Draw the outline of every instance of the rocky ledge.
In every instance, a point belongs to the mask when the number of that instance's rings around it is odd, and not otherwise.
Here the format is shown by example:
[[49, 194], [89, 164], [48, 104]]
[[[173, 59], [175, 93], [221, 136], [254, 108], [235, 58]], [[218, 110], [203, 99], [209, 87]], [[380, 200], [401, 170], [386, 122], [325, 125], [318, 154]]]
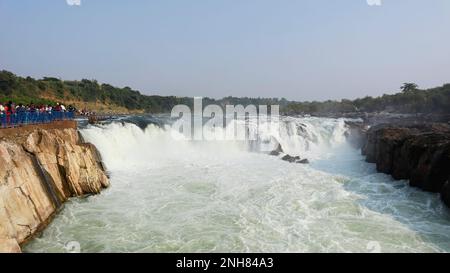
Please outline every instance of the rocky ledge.
[[24, 127], [15, 129], [0, 129], [0, 252], [20, 252], [20, 245], [24, 244], [47, 225], [54, 215], [69, 198], [91, 194], [98, 194], [104, 188], [109, 187], [109, 182], [104, 170], [99, 153], [93, 145], [83, 142], [76, 128], [76, 123], [68, 121], [49, 125]]
[[381, 124], [373, 127], [368, 130], [365, 143], [362, 148], [362, 152], [368, 162], [376, 163], [378, 171], [391, 175], [396, 179], [408, 179], [411, 186], [417, 187], [423, 190], [431, 192], [440, 193], [442, 199], [449, 208], [450, 206], [450, 125], [443, 123], [427, 123], [423, 124], [389, 125]]

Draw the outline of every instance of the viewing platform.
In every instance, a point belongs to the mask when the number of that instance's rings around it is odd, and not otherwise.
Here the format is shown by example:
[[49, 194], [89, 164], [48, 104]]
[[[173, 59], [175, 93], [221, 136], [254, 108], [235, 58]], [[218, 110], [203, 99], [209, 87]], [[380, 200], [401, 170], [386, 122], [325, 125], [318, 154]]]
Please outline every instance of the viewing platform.
[[0, 129], [11, 128], [15, 128], [20, 127], [26, 125], [50, 124], [56, 121], [62, 121], [73, 120], [75, 116], [75, 112], [59, 112], [53, 111], [55, 112], [27, 112], [5, 113], [0, 113]]

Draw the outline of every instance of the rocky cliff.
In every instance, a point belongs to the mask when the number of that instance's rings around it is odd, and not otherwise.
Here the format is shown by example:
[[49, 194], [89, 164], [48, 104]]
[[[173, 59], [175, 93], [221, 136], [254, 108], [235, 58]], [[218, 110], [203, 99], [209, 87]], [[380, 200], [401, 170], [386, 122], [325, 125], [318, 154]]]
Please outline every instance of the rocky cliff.
[[104, 188], [110, 185], [97, 150], [93, 145], [84, 143], [78, 133], [75, 122], [63, 122], [50, 125], [15, 129], [0, 129], [0, 252], [20, 252], [20, 246], [44, 228], [61, 206], [68, 198], [90, 194], [98, 194]]
[[426, 123], [424, 124], [398, 125], [379, 125], [371, 128], [367, 133], [367, 137], [364, 145], [362, 151], [368, 162], [376, 163], [378, 171], [391, 175], [396, 179], [408, 179], [411, 186], [417, 187], [423, 190], [433, 192], [440, 193], [444, 202], [450, 207], [450, 125], [441, 123]]

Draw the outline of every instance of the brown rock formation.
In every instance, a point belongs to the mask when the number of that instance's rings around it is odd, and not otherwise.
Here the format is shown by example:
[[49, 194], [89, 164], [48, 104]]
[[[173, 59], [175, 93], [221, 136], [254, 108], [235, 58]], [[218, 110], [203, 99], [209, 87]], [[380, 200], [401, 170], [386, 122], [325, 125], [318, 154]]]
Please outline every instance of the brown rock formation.
[[447, 205], [450, 205], [449, 194], [450, 187], [447, 182], [450, 174], [450, 126], [443, 124], [433, 124], [409, 125], [381, 125], [371, 128], [368, 133], [366, 142], [362, 150], [368, 162], [377, 163], [377, 170], [386, 174], [390, 174], [396, 179], [410, 179], [410, 185], [427, 191], [440, 193]]
[[24, 129], [13, 137], [3, 138], [0, 143], [0, 252], [17, 252], [17, 246], [27, 241], [36, 233], [43, 229], [60, 206], [70, 197], [81, 196], [88, 194], [96, 194], [110, 185], [100, 161], [99, 154], [93, 145], [80, 143], [78, 132], [73, 126], [64, 126], [57, 129], [42, 129], [34, 128]]

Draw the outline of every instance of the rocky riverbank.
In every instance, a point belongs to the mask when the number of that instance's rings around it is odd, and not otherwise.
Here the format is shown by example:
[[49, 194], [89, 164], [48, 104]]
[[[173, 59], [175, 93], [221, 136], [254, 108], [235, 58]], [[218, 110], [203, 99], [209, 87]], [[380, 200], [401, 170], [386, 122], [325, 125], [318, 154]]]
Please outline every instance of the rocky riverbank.
[[46, 226], [65, 201], [72, 197], [81, 196], [89, 194], [98, 194], [104, 188], [110, 186], [99, 154], [94, 146], [83, 141], [77, 130], [76, 121], [65, 121], [44, 125], [0, 130], [0, 252], [20, 252], [20, 245], [25, 243]]
[[392, 124], [381, 124], [371, 127], [365, 134], [364, 141], [362, 147], [362, 152], [368, 162], [375, 163], [378, 171], [391, 175], [396, 179], [406, 179], [410, 181], [410, 185], [431, 192], [440, 193], [442, 199], [449, 208], [450, 206], [450, 125], [446, 123], [396, 123]]

